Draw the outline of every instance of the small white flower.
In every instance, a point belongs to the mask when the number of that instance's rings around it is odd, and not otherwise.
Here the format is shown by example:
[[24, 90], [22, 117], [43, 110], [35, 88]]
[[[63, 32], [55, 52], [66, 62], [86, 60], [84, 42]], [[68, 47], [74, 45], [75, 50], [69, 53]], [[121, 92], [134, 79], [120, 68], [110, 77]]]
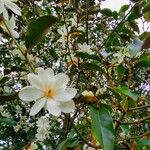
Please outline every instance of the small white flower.
[[50, 127], [49, 125], [49, 121], [48, 118], [40, 117], [36, 123], [38, 128], [41, 129], [46, 129]]
[[18, 15], [21, 15], [21, 10], [14, 2], [18, 1], [16, 0], [0, 0], [0, 14], [3, 14], [3, 16], [7, 21], [9, 17], [7, 9], [9, 9], [14, 13]]
[[[3, 23], [0, 25], [4, 31], [8, 33], [9, 34], [10, 34], [15, 38], [19, 38], [19, 36], [18, 32], [14, 30], [16, 27], [16, 25], [14, 15], [11, 15], [13, 16], [9, 19], [11, 20], [5, 20], [6, 25], [8, 26], [6, 27]], [[7, 28], [7, 27], [9, 28], [9, 32]]]
[[65, 42], [67, 41], [68, 32], [69, 34], [71, 27], [67, 27], [69, 28], [67, 30], [65, 25], [64, 25], [59, 29], [57, 31], [61, 36], [58, 41], [59, 42], [61, 42], [63, 46], [65, 46]]
[[72, 112], [74, 110], [75, 106], [74, 102], [73, 102], [72, 98], [76, 95], [77, 91], [75, 88], [68, 88], [67, 85], [69, 81], [69, 79], [67, 75], [63, 73], [60, 73], [56, 75], [54, 75], [54, 71], [51, 69], [47, 69], [45, 70], [41, 68], [38, 69], [38, 74], [31, 74], [33, 73], [28, 74], [28, 79], [31, 85], [23, 88], [19, 93], [19, 98], [26, 102], [30, 102], [34, 100], [36, 101], [34, 105], [32, 107], [30, 113], [30, 115], [34, 115], [37, 114], [45, 105], [45, 107], [49, 112], [49, 113], [53, 115], [58, 116], [62, 113], [60, 112], [68, 113]]
[[90, 50], [90, 46], [85, 43], [81, 44], [78, 44], [79, 49], [78, 52], [82, 52], [90, 54], [94, 54], [93, 51]]

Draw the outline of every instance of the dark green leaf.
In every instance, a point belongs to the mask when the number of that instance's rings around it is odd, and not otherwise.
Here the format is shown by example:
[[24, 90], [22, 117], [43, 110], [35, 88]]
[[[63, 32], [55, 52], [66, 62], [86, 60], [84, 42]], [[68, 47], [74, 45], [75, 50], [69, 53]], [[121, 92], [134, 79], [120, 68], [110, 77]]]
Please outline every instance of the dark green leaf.
[[84, 59], [89, 59], [98, 60], [99, 62], [100, 58], [96, 55], [91, 55], [87, 53], [82, 52], [78, 52], [77, 51], [76, 56], [81, 58]]
[[129, 9], [129, 5], [124, 5], [120, 8], [119, 13], [121, 12], [124, 12], [128, 10]]
[[77, 143], [78, 145], [78, 141], [74, 138], [68, 138], [62, 142], [57, 146], [56, 150], [64, 150], [68, 148], [66, 147], [70, 147], [70, 148], [76, 145]]
[[102, 105], [101, 106], [99, 110], [98, 110], [92, 107], [90, 107], [90, 113], [91, 121], [92, 131], [93, 135], [99, 143], [100, 143], [104, 150], [113, 150], [114, 146], [114, 132], [112, 119], [110, 114], [108, 110]]
[[101, 10], [101, 14], [105, 15], [103, 16], [111, 17], [112, 15], [112, 11], [110, 9], [106, 8], [105, 8]]
[[25, 42], [27, 48], [30, 49], [36, 45], [37, 43], [41, 41], [48, 31], [50, 26], [51, 27], [54, 23], [56, 23], [58, 19], [55, 17], [50, 15], [46, 15], [46, 16], [39, 17], [39, 18], [34, 21], [33, 21], [28, 25], [26, 37]]
[[139, 61], [136, 65], [139, 67], [150, 67], [150, 54], [144, 54], [140, 56]]
[[104, 72], [104, 71], [99, 65], [92, 63], [84, 63], [82, 66], [87, 70], [92, 70], [97, 71]]

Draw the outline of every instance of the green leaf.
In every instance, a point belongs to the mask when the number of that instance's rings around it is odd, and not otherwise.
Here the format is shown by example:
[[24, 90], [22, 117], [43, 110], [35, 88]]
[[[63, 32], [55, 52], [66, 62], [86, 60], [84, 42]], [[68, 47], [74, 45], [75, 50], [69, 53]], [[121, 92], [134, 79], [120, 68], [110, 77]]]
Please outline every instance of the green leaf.
[[[150, 136], [147, 137], [138, 139], [136, 142], [137, 142], [137, 147], [142, 149], [143, 146], [150, 146]], [[139, 148], [139, 150], [140, 150], [140, 149]], [[148, 149], [147, 148], [147, 150], [148, 150]]]
[[124, 12], [128, 10], [129, 9], [129, 5], [124, 5], [120, 8], [119, 13], [121, 12]]
[[118, 88], [117, 86], [117, 91], [129, 97], [135, 101], [137, 100], [138, 96], [138, 95], [130, 91], [132, 90], [128, 89], [128, 87], [124, 86], [119, 86]]
[[143, 16], [146, 21], [150, 22], [150, 11], [149, 11], [145, 13], [144, 12]]
[[139, 61], [136, 65], [139, 67], [150, 67], [150, 54], [144, 54], [140, 56]]
[[77, 51], [76, 56], [81, 58], [84, 59], [89, 59], [96, 60], [100, 61], [100, 58], [96, 55], [91, 54], [93, 55], [91, 55], [87, 53], [83, 52], [78, 52]]
[[93, 135], [99, 143], [100, 143], [104, 150], [113, 150], [114, 146], [114, 138], [115, 138], [114, 134], [114, 130], [113, 125], [112, 118], [108, 110], [102, 105], [101, 106], [99, 110], [98, 110], [92, 107], [90, 107], [90, 113], [91, 121], [92, 131]]
[[99, 65], [92, 63], [85, 63], [82, 65], [84, 69], [88, 70], [92, 70], [97, 71], [104, 72], [104, 71]]
[[78, 143], [77, 139], [73, 138], [68, 138], [62, 142], [57, 146], [56, 150], [67, 150], [67, 147], [71, 147], [70, 148], [78, 144]]
[[101, 14], [105, 15], [103, 16], [111, 17], [112, 15], [112, 11], [110, 9], [106, 8], [105, 8], [101, 10]]
[[26, 37], [25, 42], [27, 48], [30, 49], [36, 45], [36, 44], [40, 42], [47, 33], [49, 29], [53, 24], [57, 22], [58, 19], [55, 17], [51, 15], [46, 15], [41, 17], [40, 17], [34, 21], [33, 21], [28, 25]]
[[145, 6], [142, 11], [143, 14], [149, 11], [150, 11], [150, 2], [148, 2]]
[[8, 126], [14, 126], [16, 123], [17, 122], [10, 118], [3, 118], [0, 120], [0, 124]]

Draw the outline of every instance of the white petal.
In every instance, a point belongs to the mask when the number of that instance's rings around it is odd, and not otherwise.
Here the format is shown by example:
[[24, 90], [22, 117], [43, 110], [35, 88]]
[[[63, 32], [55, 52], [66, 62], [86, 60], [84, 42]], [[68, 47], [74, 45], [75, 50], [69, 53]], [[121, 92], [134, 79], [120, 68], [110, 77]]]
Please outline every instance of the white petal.
[[59, 107], [59, 104], [53, 100], [48, 100], [47, 103], [47, 109], [49, 112], [51, 114], [55, 116], [59, 116], [61, 113], [61, 111]]
[[75, 108], [75, 104], [73, 100], [66, 102], [64, 102], [60, 103], [60, 108], [62, 112], [67, 113], [73, 112]]
[[56, 75], [55, 76], [55, 86], [57, 87], [61, 87], [59, 88], [64, 87], [65, 88], [69, 81], [69, 77], [65, 74], [64, 73], [60, 73]]
[[46, 102], [46, 100], [47, 99], [43, 98], [41, 99], [40, 99], [37, 101], [35, 103], [32, 107], [30, 111], [30, 115], [32, 116], [37, 114], [44, 106]]
[[56, 96], [53, 98], [57, 101], [65, 101], [63, 102], [69, 101], [76, 95], [77, 91], [75, 88], [68, 88], [64, 89], [59, 89], [57, 92]]
[[36, 75], [31, 73], [29, 74], [28, 75], [28, 80], [32, 86], [38, 89], [42, 89], [41, 90], [43, 89], [43, 84], [39, 77]]
[[21, 15], [21, 10], [15, 3], [11, 2], [7, 2], [6, 5], [7, 9], [8, 8], [16, 14], [19, 15]]
[[31, 86], [27, 86], [27, 87], [22, 88], [20, 92], [19, 93], [19, 98], [24, 101], [28, 102], [39, 99], [39, 98], [43, 97], [43, 92]]

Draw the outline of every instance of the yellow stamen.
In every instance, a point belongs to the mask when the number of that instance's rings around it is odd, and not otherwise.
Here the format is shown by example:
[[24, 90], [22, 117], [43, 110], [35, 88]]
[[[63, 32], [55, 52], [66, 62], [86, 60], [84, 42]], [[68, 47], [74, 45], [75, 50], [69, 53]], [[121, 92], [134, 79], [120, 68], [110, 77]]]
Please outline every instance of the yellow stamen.
[[55, 91], [51, 89], [46, 89], [44, 92], [44, 96], [48, 98], [50, 98], [54, 97], [55, 93]]

